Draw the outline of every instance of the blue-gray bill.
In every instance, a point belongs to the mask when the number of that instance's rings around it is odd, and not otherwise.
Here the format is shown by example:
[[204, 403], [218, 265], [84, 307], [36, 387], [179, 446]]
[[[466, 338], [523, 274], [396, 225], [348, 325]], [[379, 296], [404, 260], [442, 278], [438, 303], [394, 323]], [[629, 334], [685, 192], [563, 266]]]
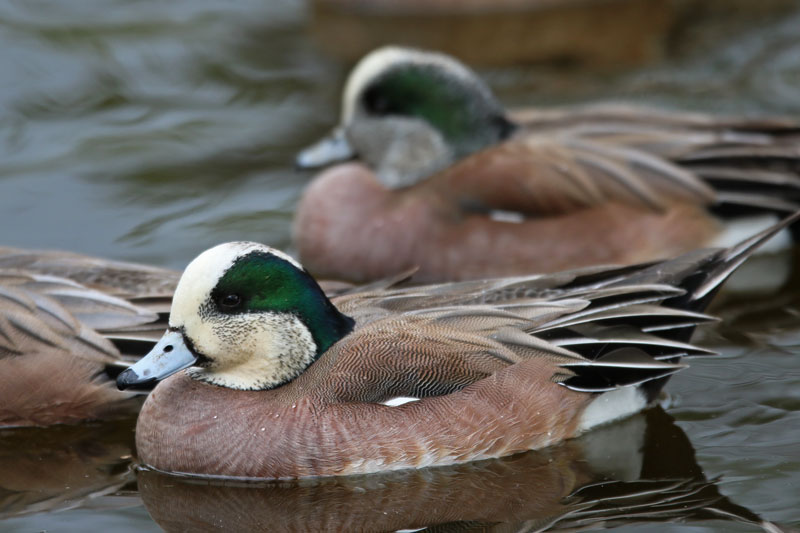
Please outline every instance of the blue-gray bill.
[[316, 168], [327, 165], [331, 163], [343, 161], [351, 159], [356, 155], [345, 135], [343, 128], [336, 128], [327, 136], [316, 143], [306, 148], [297, 155], [295, 162], [297, 168], [306, 169]]
[[116, 381], [118, 388], [122, 390], [132, 387], [143, 387], [167, 377], [194, 364], [198, 357], [187, 347], [182, 332], [174, 330], [168, 330], [148, 354], [129, 368], [119, 374]]

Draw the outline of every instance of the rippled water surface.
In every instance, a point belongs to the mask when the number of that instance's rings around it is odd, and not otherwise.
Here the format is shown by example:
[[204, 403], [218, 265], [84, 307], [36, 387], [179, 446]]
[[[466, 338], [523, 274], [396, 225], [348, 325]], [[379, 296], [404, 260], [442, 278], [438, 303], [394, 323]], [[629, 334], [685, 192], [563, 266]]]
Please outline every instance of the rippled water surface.
[[[202, 249], [226, 239], [253, 239], [288, 248], [293, 205], [309, 176], [292, 170], [293, 154], [328, 129], [337, 118], [338, 91], [347, 66], [328, 56], [311, 38], [306, 7], [297, 1], [106, 1], [0, 0], [0, 244], [40, 248], [56, 248], [180, 268]], [[737, 505], [772, 521], [800, 527], [800, 327], [796, 286], [779, 295], [727, 302], [719, 308], [730, 320], [706, 335], [708, 343], [724, 352], [722, 358], [695, 361], [670, 383], [667, 411], [678, 423], [661, 442], [649, 433], [646, 460], [660, 466], [689, 462], [674, 476], [697, 483], [676, 499], [685, 510], [694, 502], [724, 500], [728, 515]], [[546, 105], [611, 99], [714, 112], [800, 115], [800, 8], [790, 14], [743, 29], [686, 36], [665, 62], [628, 71], [597, 71], [538, 66], [486, 68], [482, 71], [505, 103]], [[156, 508], [154, 516], [222, 504], [231, 493], [196, 493], [193, 485], [170, 500], [157, 476], [140, 479], [141, 496], [129, 467], [133, 421], [118, 424], [0, 433], [0, 509], [3, 531], [157, 530], [141, 500], [174, 503]], [[472, 493], [451, 480], [477, 474], [455, 470], [420, 480], [409, 476], [282, 492], [251, 501], [237, 493], [230, 501], [266, 509], [271, 498], [307, 510], [310, 524], [317, 518], [308, 502], [333, 501], [353, 493], [388, 499], [407, 490], [439, 490], [444, 483], [463, 497]], [[657, 531], [667, 527], [651, 515], [635, 525], [602, 521], [603, 512], [585, 493], [566, 507], [576, 522], [554, 522], [555, 511], [536, 516], [526, 506], [534, 496], [507, 511], [510, 522], [571, 527], [612, 525]], [[521, 470], [532, 480], [543, 466], [583, 452], [568, 447], [514, 462], [483, 465], [477, 479], [509, 480], [490, 496], [476, 494], [477, 502], [513, 493]], [[697, 528], [750, 530], [754, 526], [696, 514], [686, 513], [683, 519]], [[607, 480], [605, 469], [569, 475], [589, 481]], [[44, 489], [31, 481], [47, 477], [35, 465], [43, 463], [54, 477]], [[399, 521], [385, 524], [388, 528], [423, 527]], [[561, 480], [565, 471], [548, 467], [547, 475]], [[628, 497], [642, 487], [620, 483]], [[654, 511], [664, 505], [644, 499], [645, 508]], [[642, 428], [665, 423], [642, 418]], [[375, 492], [378, 485], [392, 487], [386, 495]], [[218, 514], [219, 526], [225, 529], [225, 513]], [[669, 469], [655, 478], [670, 479]], [[303, 525], [303, 514], [291, 516]], [[409, 511], [391, 508], [399, 516]]]

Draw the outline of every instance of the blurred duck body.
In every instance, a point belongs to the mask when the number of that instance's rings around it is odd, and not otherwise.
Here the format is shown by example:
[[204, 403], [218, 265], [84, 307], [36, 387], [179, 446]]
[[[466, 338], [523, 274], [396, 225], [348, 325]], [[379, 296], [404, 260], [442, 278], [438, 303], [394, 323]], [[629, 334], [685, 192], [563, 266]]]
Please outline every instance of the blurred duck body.
[[298, 155], [298, 166], [310, 168], [355, 158], [322, 171], [303, 192], [294, 221], [294, 241], [303, 264], [318, 276], [361, 282], [384, 278], [411, 268], [419, 268], [413, 279], [424, 282], [548, 272], [597, 264], [626, 264], [668, 258], [703, 246], [727, 246], [777, 221], [775, 213], [795, 210], [800, 204], [800, 137], [797, 122], [773, 119], [731, 119], [609, 105], [565, 109], [504, 111], [487, 86], [466, 66], [442, 54], [390, 47], [369, 53], [353, 70], [343, 92], [341, 121], [331, 135]]

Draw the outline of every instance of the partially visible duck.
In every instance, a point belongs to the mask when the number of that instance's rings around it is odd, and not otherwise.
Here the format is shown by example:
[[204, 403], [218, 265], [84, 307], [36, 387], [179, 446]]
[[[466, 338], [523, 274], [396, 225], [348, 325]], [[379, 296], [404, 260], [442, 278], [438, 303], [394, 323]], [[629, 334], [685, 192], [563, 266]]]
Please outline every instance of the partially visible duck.
[[62, 252], [0, 248], [0, 426], [42, 426], [109, 417], [138, 408], [138, 403], [127, 402], [131, 395], [122, 393], [113, 386], [113, 377], [150, 349], [163, 331], [171, 295], [179, 275], [174, 271]]
[[355, 474], [465, 462], [545, 447], [638, 411], [653, 403], [669, 376], [684, 366], [681, 357], [711, 353], [688, 342], [695, 325], [710, 319], [701, 312], [721, 283], [757, 247], [800, 214], [730, 249], [699, 250], [666, 262], [618, 268], [598, 267], [549, 275], [536, 275], [424, 286], [355, 291], [329, 300], [312, 277], [290, 256], [261, 244], [246, 242], [225, 243], [202, 253], [186, 267], [174, 295], [167, 331], [149, 354], [117, 377], [119, 387], [139, 386], [162, 380], [148, 397], [137, 421], [136, 440], [140, 461], [156, 469], [170, 472], [237, 478], [286, 478]]
[[[299, 167], [312, 168], [354, 158], [358, 161], [335, 165], [316, 176], [300, 198], [292, 235], [302, 263], [316, 276], [362, 282], [386, 277], [417, 266], [416, 281], [446, 281], [555, 271], [594, 264], [627, 264], [670, 257], [703, 246], [728, 246], [741, 239], [741, 233], [732, 237], [720, 215], [746, 215], [795, 210], [800, 206], [800, 123], [790, 120], [734, 119], [606, 105], [560, 110], [521, 110], [507, 113], [480, 77], [456, 60], [442, 54], [387, 46], [368, 54], [351, 73], [343, 90], [341, 120], [331, 136], [302, 152], [296, 160]], [[749, 235], [777, 219], [758, 217]]]

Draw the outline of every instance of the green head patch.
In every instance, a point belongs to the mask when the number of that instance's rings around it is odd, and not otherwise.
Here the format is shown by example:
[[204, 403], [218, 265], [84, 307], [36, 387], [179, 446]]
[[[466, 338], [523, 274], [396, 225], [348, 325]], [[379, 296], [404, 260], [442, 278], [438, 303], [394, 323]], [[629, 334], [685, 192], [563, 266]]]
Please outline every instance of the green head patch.
[[326, 296], [315, 280], [306, 272], [285, 259], [264, 251], [253, 251], [239, 258], [224, 273], [212, 291], [210, 304], [215, 312], [226, 314], [267, 312], [292, 314], [305, 324], [312, 336], [317, 347], [317, 356], [321, 355], [333, 344], [353, 329], [354, 320], [339, 312]]
[[464, 78], [435, 65], [407, 63], [390, 68], [365, 87], [361, 95], [361, 103], [367, 113], [374, 116], [401, 116], [418, 118], [424, 120], [434, 127], [455, 150], [458, 155], [464, 155], [506, 138], [513, 130], [513, 126], [505, 117], [503, 111], [486, 86], [478, 78]]

